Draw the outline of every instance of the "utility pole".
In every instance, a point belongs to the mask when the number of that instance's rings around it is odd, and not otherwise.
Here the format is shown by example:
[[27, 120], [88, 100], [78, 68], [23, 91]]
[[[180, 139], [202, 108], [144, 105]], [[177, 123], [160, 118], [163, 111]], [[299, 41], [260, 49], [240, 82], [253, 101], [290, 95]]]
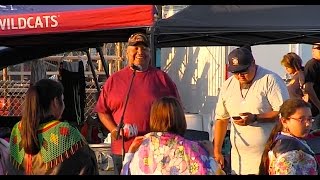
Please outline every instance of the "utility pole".
[[[122, 44], [121, 42], [117, 42], [116, 45], [116, 56], [119, 58], [117, 59], [122, 59]], [[117, 70], [115, 71], [117, 71], [123, 68], [122, 61], [118, 60], [116, 62], [117, 66]]]
[[7, 81], [7, 79], [8, 75], [7, 77], [8, 72], [8, 68], [6, 67], [4, 68], [3, 69], [3, 81]]

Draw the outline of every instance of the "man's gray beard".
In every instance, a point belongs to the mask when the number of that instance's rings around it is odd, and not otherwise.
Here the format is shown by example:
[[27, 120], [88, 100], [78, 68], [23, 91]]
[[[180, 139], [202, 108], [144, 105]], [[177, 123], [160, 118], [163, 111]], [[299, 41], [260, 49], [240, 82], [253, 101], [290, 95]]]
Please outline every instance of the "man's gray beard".
[[249, 89], [251, 85], [251, 83], [247, 83], [245, 84], [241, 84], [241, 89]]

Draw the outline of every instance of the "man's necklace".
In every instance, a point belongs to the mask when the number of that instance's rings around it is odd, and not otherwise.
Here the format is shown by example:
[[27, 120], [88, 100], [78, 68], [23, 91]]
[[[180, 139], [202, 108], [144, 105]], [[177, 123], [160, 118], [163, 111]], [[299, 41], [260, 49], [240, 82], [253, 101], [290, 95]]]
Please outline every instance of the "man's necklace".
[[[248, 84], [247, 85], [245, 88], [241, 88], [240, 86], [240, 91], [242, 99], [245, 100], [251, 87], [252, 83]], [[243, 96], [243, 91], [245, 91], [246, 90], [245, 94]]]
[[[253, 78], [250, 83], [245, 84], [241, 85], [240, 83], [240, 91], [243, 103], [244, 101], [245, 103], [246, 98], [251, 87], [254, 81], [255, 77], [257, 73], [257, 68], [256, 66], [256, 70]], [[242, 91], [244, 90], [247, 90], [245, 94], [244, 96]]]

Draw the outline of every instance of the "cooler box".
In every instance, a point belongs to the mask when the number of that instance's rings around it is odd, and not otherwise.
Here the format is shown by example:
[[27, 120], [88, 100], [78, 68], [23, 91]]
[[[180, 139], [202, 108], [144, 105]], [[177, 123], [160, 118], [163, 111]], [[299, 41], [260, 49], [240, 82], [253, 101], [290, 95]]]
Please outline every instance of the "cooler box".
[[89, 144], [90, 147], [94, 152], [96, 156], [97, 161], [100, 175], [109, 175], [113, 174], [114, 167], [113, 162], [111, 155], [111, 145], [108, 143], [102, 143], [98, 144]]
[[185, 116], [187, 124], [187, 129], [197, 130], [200, 131], [204, 131], [203, 124], [203, 119], [201, 114], [196, 114], [186, 113]]

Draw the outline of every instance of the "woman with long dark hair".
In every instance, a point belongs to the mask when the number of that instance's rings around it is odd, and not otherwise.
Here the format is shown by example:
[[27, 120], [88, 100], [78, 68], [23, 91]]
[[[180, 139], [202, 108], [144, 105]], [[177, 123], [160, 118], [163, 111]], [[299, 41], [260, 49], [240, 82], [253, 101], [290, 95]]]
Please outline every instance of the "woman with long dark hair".
[[67, 123], [59, 121], [65, 106], [64, 104], [63, 87], [61, 83], [57, 81], [48, 79], [42, 79], [30, 87], [27, 92], [25, 98], [23, 114], [21, 120], [12, 129], [10, 140], [10, 155], [9, 174], [44, 175], [59, 175], [66, 174], [70, 175], [85, 174], [98, 174], [97, 163], [94, 152], [90, 148], [85, 140], [78, 130]]
[[261, 159], [261, 163], [259, 169], [259, 175], [314, 175], [318, 174], [317, 167], [317, 162], [315, 158], [314, 153], [305, 140], [311, 129], [313, 120], [312, 117], [310, 104], [301, 99], [289, 99], [284, 102], [280, 109], [280, 117], [278, 122], [272, 131], [267, 142]]

